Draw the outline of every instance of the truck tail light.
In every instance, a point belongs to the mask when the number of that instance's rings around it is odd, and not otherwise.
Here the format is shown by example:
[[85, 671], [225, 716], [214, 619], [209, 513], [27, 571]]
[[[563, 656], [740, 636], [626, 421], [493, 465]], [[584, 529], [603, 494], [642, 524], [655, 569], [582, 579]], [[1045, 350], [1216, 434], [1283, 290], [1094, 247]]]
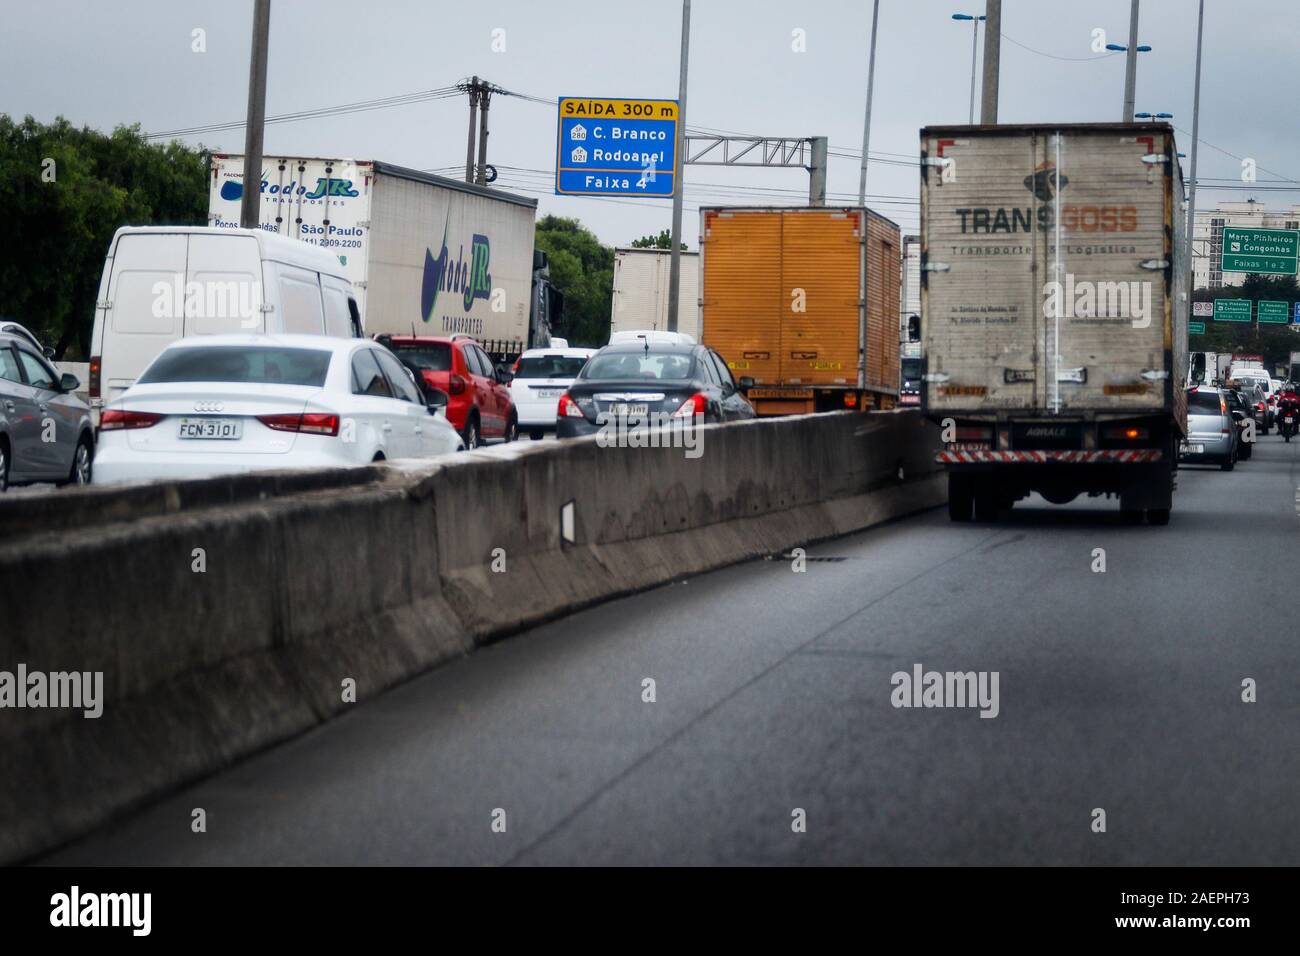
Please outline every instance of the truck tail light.
[[88, 394], [90, 398], [95, 399], [100, 398], [101, 366], [101, 356], [91, 356], [89, 363], [89, 373]]
[[955, 427], [954, 441], [991, 441], [993, 436], [993, 426], [980, 425], [978, 426], [959, 426]]
[[160, 414], [120, 409], [106, 409], [101, 412], [100, 425], [100, 431], [135, 429], [151, 427], [161, 420], [164, 416]]
[[1143, 441], [1149, 438], [1149, 431], [1146, 427], [1128, 426], [1108, 426], [1102, 429], [1102, 438], [1109, 440]]
[[330, 413], [282, 414], [257, 416], [258, 420], [272, 430], [334, 436], [338, 434], [340, 421], [339, 415]]

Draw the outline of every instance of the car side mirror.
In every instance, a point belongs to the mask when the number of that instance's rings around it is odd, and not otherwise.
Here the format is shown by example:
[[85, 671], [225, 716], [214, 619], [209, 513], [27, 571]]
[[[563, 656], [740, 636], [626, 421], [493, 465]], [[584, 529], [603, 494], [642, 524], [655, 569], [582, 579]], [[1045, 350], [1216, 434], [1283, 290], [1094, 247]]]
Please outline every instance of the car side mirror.
[[60, 389], [62, 392], [69, 393], [75, 392], [80, 386], [80, 382], [76, 375], [66, 372], [62, 374], [60, 382]]
[[1235, 409], [1231, 411], [1232, 418], [1236, 421], [1242, 421], [1246, 418], [1243, 412]]
[[510, 383], [514, 377], [513, 373], [510, 368], [506, 363], [502, 362], [497, 364], [495, 370], [495, 376], [498, 383], [505, 385]]
[[428, 387], [425, 391], [426, 408], [430, 415], [436, 415], [440, 413], [444, 413], [449, 402], [449, 398], [446, 392], [436, 388]]
[[746, 393], [756, 385], [755, 380], [749, 376], [742, 376], [739, 380], [739, 392]]
[[55, 349], [49, 346], [45, 346], [42, 350], [46, 358], [53, 360], [55, 356]]

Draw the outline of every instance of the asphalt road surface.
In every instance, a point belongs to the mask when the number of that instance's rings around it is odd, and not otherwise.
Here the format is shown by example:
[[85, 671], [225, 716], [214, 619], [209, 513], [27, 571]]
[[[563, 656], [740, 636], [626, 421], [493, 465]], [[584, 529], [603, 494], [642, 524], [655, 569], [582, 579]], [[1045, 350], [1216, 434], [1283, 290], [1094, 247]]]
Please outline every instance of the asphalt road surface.
[[[1092, 499], [1059, 508], [1031, 498], [998, 524], [954, 525], [938, 510], [811, 548], [805, 573], [780, 558], [752, 562], [612, 602], [504, 641], [357, 705], [351, 713], [191, 787], [48, 858], [62, 864], [712, 864], [723, 863], [1004, 864], [1300, 864], [1300, 679], [1297, 487], [1300, 442], [1285, 445], [1274, 433], [1234, 472], [1185, 466], [1169, 527], [1124, 527], [1114, 500]], [[974, 708], [895, 708], [890, 676], [918, 665], [925, 670], [999, 672], [998, 716], [982, 719]], [[191, 833], [191, 810], [207, 812], [207, 833]], [[1256, 681], [1257, 703], [1242, 702], [1246, 678]], [[647, 677], [654, 680], [654, 703], [642, 700]]]

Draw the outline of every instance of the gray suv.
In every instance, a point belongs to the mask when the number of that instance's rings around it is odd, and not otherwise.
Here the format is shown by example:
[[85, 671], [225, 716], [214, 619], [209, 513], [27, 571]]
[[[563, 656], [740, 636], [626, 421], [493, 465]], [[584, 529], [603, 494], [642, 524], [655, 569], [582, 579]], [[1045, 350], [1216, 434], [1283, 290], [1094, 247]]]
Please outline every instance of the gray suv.
[[94, 434], [89, 407], [74, 394], [80, 383], [72, 374], [59, 374], [27, 337], [0, 331], [0, 493], [11, 485], [39, 482], [85, 484], [90, 482], [94, 451]]

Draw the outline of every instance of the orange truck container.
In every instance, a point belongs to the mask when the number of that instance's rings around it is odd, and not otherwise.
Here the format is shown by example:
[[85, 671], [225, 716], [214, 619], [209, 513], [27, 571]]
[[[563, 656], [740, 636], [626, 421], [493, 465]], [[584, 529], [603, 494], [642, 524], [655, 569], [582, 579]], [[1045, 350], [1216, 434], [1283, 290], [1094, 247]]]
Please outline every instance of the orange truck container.
[[896, 402], [899, 382], [900, 232], [898, 225], [871, 210], [858, 207], [706, 207], [701, 209], [701, 339], [723, 357], [760, 415], [780, 415], [846, 409], [892, 408]]

